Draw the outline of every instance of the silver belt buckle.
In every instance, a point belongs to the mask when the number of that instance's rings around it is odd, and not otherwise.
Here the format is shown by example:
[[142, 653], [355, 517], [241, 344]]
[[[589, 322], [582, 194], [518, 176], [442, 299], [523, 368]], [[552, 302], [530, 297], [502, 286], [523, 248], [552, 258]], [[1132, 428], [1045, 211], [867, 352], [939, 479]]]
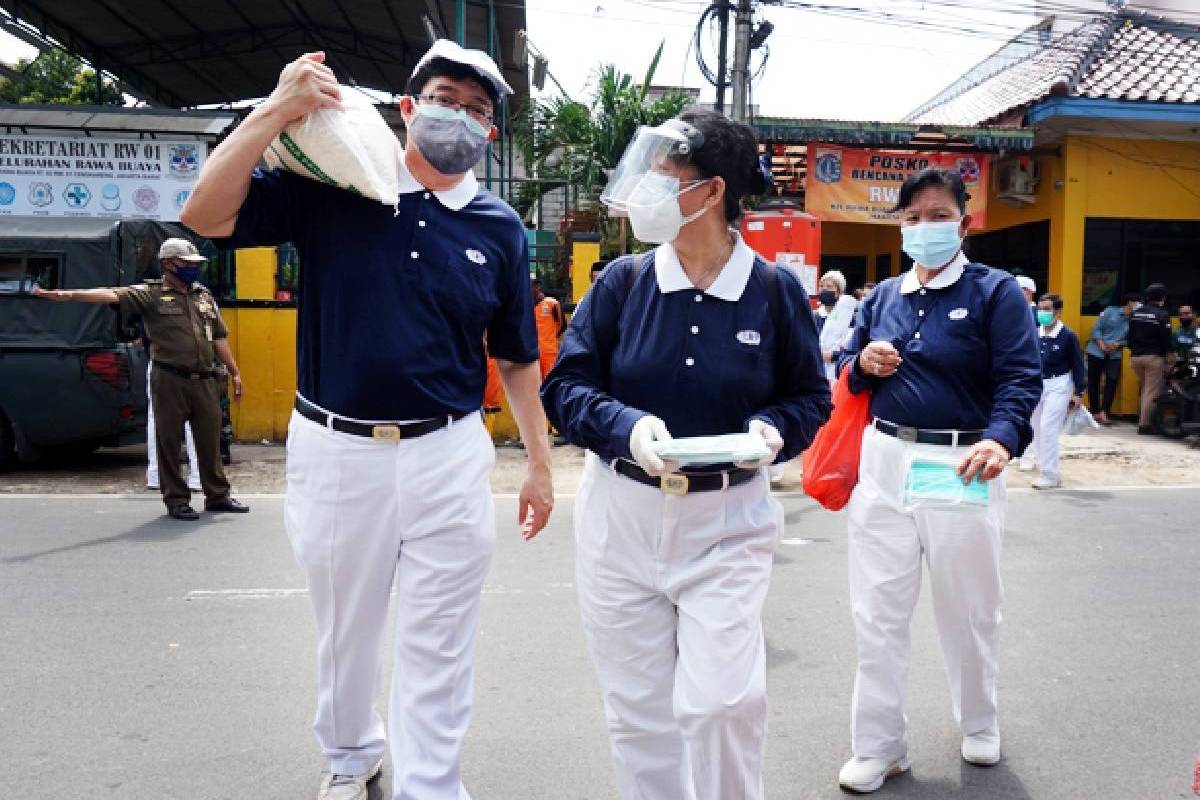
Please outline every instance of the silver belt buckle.
[[396, 442], [401, 439], [401, 431], [399, 426], [395, 425], [388, 425], [374, 425], [372, 429], [372, 439], [379, 441]]
[[662, 477], [660, 483], [660, 487], [663, 492], [667, 494], [678, 495], [687, 495], [689, 488], [689, 480], [687, 476], [678, 474], [670, 474]]
[[918, 439], [918, 429], [913, 427], [897, 426], [896, 433], [897, 438], [903, 441], [911, 443], [916, 443]]

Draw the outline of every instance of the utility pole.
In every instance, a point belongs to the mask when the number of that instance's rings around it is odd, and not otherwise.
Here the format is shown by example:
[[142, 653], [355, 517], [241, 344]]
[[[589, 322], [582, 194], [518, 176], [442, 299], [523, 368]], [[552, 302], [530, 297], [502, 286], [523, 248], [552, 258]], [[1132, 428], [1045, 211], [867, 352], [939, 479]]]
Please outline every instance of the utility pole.
[[732, 118], [737, 121], [746, 122], [749, 117], [748, 103], [750, 42], [752, 22], [751, 0], [738, 0], [735, 21], [735, 39], [734, 62], [732, 72]]
[[718, 43], [718, 60], [715, 109], [719, 113], [724, 113], [726, 78], [728, 74], [728, 49], [727, 45], [728, 35], [729, 9], [729, 0], [718, 0], [718, 28], [719, 32]]

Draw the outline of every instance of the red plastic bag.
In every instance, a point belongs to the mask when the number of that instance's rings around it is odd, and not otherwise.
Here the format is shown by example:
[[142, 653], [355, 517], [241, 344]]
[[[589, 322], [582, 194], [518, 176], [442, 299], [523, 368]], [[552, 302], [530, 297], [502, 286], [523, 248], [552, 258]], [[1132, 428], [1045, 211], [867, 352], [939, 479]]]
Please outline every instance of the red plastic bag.
[[803, 453], [803, 490], [827, 510], [838, 511], [847, 504], [857, 482], [861, 447], [864, 430], [870, 419], [870, 392], [852, 394], [849, 387], [849, 372], [853, 365], [847, 365], [843, 370], [833, 390], [833, 410], [830, 418], [817, 433], [811, 446]]

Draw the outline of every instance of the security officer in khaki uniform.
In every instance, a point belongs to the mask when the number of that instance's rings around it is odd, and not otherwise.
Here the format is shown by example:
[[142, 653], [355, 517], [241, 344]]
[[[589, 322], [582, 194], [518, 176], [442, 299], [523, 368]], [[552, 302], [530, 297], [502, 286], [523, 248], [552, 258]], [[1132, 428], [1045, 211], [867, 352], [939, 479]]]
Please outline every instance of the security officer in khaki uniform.
[[184, 422], [191, 421], [207, 511], [248, 512], [249, 508], [233, 498], [220, 460], [220, 382], [226, 378], [223, 370], [214, 369], [214, 352], [232, 376], [235, 398], [241, 397], [242, 387], [239, 371], [227, 341], [227, 330], [211, 293], [198, 282], [200, 266], [205, 260], [190, 241], [174, 238], [164, 241], [158, 253], [165, 279], [127, 287], [74, 290], [35, 290], [36, 295], [49, 299], [101, 304], [118, 304], [123, 312], [141, 314], [151, 340], [151, 356], [154, 363], [151, 379], [153, 409], [157, 424], [156, 436], [161, 492], [171, 518], [195, 521], [199, 516], [190, 504], [190, 492], [180, 472], [179, 455], [184, 435]]

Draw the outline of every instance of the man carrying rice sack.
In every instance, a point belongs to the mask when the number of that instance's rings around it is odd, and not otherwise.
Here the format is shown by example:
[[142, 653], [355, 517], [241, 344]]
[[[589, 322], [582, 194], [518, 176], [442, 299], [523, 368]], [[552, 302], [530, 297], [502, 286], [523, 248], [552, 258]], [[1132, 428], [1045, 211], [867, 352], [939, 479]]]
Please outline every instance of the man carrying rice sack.
[[[471, 710], [474, 646], [482, 583], [493, 556], [495, 527], [489, 476], [496, 455], [479, 416], [485, 381], [484, 336], [500, 373], [531, 462], [518, 502], [525, 538], [544, 528], [553, 504], [546, 422], [537, 396], [540, 378], [524, 228], [510, 207], [479, 187], [471, 171], [496, 133], [490, 121], [500, 97], [512, 92], [488, 56], [440, 40], [419, 62], [399, 106], [408, 131], [408, 147], [399, 153], [396, 205], [281, 169], [254, 169], [264, 151], [292, 123], [320, 109], [341, 109], [344, 94], [320, 52], [308, 54], [285, 67], [275, 90], [211, 156], [182, 215], [184, 223], [227, 248], [293, 243], [299, 252], [298, 393], [288, 436], [286, 526], [297, 560], [305, 571], [319, 631], [316, 733], [327, 766], [318, 796], [324, 800], [361, 800], [379, 769], [389, 740], [394, 771], [393, 800], [458, 800], [469, 797], [460, 780], [460, 759]], [[393, 582], [398, 596], [393, 677], [387, 731], [374, 705], [380, 686], [380, 650]]]

